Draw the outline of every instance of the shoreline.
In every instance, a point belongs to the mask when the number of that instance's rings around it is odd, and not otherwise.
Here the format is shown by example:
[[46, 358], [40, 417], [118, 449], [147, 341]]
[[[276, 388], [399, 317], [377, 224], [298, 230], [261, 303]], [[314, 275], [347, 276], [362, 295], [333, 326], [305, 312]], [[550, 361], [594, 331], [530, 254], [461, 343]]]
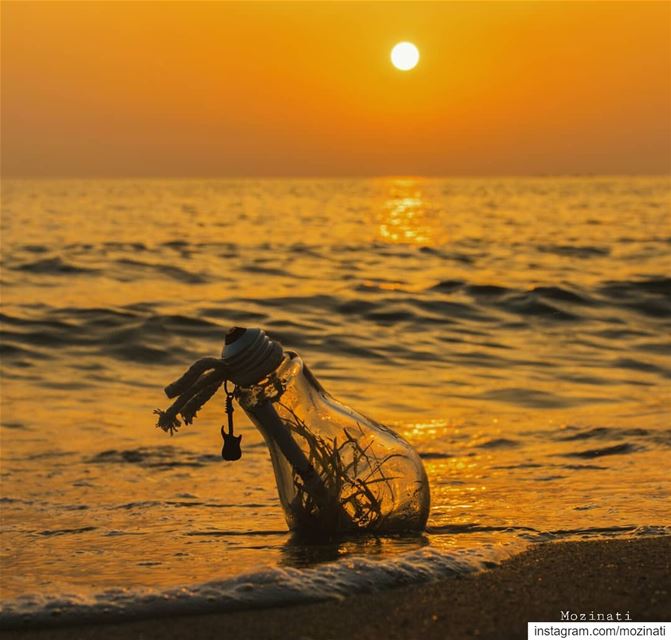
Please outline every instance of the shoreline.
[[194, 636], [200, 638], [230, 637], [239, 640], [283, 639], [290, 635], [298, 640], [375, 639], [454, 638], [526, 638], [528, 621], [560, 621], [561, 611], [630, 615], [632, 621], [671, 621], [671, 536], [651, 538], [545, 543], [535, 546], [492, 569], [475, 574], [375, 593], [353, 596], [342, 601], [188, 616], [167, 616], [137, 621], [20, 629], [0, 631], [0, 638], [32, 640], [99, 639], [119, 640], [159, 638], [167, 640]]

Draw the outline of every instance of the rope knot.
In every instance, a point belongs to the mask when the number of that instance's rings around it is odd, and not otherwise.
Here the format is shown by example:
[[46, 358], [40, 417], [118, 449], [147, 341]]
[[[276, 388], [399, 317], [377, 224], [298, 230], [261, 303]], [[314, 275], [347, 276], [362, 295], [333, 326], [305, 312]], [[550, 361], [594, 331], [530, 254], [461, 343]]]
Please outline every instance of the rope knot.
[[221, 359], [209, 357], [195, 361], [180, 378], [167, 386], [165, 392], [168, 398], [177, 398], [167, 410], [156, 409], [153, 413], [158, 416], [156, 427], [173, 435], [182, 424], [178, 416], [182, 418], [186, 425], [190, 425], [203, 405], [212, 398], [212, 397], [226, 380], [227, 370]]

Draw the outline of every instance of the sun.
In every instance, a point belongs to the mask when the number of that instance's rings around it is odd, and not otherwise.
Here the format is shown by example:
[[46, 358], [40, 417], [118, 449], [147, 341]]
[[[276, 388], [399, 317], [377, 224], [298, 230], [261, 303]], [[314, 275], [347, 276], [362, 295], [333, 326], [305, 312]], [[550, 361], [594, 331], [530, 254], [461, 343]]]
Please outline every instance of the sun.
[[391, 49], [391, 59], [393, 66], [402, 71], [407, 71], [412, 69], [417, 65], [420, 56], [418, 48], [411, 42], [404, 41], [397, 44]]

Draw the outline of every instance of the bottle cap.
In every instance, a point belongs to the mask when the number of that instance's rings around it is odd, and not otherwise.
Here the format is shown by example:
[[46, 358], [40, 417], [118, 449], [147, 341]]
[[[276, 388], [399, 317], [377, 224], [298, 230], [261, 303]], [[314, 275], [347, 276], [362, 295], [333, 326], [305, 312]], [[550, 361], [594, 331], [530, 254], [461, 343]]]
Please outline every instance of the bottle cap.
[[226, 334], [224, 347], [222, 353], [222, 359], [227, 368], [227, 377], [235, 384], [243, 387], [247, 387], [257, 383], [278, 367], [284, 355], [281, 344], [270, 339], [263, 330], [256, 328], [249, 328], [233, 327]]

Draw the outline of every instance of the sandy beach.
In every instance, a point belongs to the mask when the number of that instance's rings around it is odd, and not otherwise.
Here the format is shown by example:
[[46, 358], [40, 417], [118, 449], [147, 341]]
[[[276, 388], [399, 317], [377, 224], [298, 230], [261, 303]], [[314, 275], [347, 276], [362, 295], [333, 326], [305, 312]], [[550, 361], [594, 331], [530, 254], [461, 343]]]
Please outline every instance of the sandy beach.
[[641, 539], [554, 543], [539, 545], [493, 569], [474, 575], [419, 586], [318, 604], [231, 613], [146, 620], [126, 623], [5, 631], [1, 638], [31, 640], [97, 639], [202, 638], [269, 639], [292, 637], [305, 640], [347, 638], [362, 639], [527, 638], [527, 621], [558, 621], [562, 611], [629, 614], [633, 621], [667, 621], [671, 619], [671, 537]]

